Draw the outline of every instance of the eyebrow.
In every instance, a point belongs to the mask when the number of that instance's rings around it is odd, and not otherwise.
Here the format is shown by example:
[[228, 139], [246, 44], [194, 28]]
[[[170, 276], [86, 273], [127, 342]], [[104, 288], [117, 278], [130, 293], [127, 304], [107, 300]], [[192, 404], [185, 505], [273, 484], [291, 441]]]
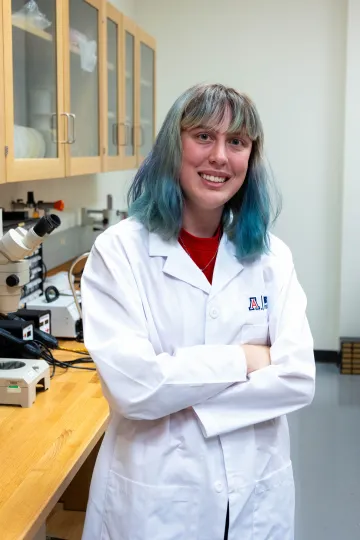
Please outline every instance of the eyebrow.
[[[207, 131], [211, 133], [219, 133], [216, 129], [209, 126], [204, 125], [200, 125], [189, 129], [191, 130], [188, 131], [202, 130]], [[244, 132], [238, 131], [234, 131], [236, 132], [227, 132], [227, 135], [233, 137], [245, 138], [251, 141], [250, 137]]]
[[199, 125], [189, 129], [191, 130], [189, 131], [198, 130], [203, 130], [212, 132], [216, 132], [217, 131], [213, 128], [209, 126], [203, 125]]

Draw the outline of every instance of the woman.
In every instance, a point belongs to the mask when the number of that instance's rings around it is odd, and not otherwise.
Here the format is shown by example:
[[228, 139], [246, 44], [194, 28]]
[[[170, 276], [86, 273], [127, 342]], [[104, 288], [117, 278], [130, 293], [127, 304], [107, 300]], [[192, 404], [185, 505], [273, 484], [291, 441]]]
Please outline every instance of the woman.
[[255, 106], [246, 96], [221, 85], [198, 85], [185, 92], [170, 109], [152, 151], [138, 171], [130, 193], [130, 218], [111, 227], [96, 240], [82, 279], [82, 290], [85, 342], [97, 366], [104, 394], [110, 404], [111, 420], [101, 448], [93, 476], [83, 540], [293, 540], [294, 489], [286, 414], [309, 404], [313, 398], [315, 373], [312, 339], [306, 317], [306, 298], [297, 280], [290, 250], [268, 231], [271, 217], [269, 188], [263, 158], [263, 130]]

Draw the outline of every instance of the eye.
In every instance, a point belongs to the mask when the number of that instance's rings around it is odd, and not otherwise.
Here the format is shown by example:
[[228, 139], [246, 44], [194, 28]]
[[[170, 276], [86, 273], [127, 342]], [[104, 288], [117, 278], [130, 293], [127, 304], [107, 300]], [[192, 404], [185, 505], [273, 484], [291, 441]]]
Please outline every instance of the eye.
[[243, 146], [243, 141], [240, 139], [236, 137], [231, 139], [230, 138], [230, 143], [234, 146]]
[[203, 142], [207, 142], [211, 139], [210, 138], [209, 134], [205, 133], [199, 133], [197, 136], [198, 139]]

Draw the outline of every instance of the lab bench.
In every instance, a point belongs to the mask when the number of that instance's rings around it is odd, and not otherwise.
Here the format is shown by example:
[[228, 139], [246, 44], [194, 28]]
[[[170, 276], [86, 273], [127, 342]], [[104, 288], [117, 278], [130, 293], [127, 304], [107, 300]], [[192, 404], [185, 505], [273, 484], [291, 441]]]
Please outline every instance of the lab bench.
[[[97, 372], [57, 368], [48, 391], [37, 393], [36, 401], [31, 408], [0, 406], [0, 540], [32, 540], [43, 528], [47, 517], [69, 487], [81, 473], [81, 469], [89, 456], [95, 452], [97, 446], [105, 431], [109, 416], [108, 404], [103, 396]], [[77, 357], [71, 352], [60, 350], [53, 354], [57, 359], [65, 361]], [[61, 344], [70, 348], [78, 346], [76, 342], [66, 341]]]

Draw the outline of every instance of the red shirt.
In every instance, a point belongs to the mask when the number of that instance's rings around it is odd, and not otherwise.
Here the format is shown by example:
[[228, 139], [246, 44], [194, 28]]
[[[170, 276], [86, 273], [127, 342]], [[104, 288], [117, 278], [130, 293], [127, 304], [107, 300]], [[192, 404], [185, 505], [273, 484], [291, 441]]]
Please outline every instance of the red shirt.
[[196, 237], [183, 229], [181, 229], [179, 236], [179, 243], [204, 274], [210, 283], [212, 283], [212, 281], [216, 258], [221, 236], [221, 228], [219, 227], [214, 237], [206, 238], [202, 238]]

